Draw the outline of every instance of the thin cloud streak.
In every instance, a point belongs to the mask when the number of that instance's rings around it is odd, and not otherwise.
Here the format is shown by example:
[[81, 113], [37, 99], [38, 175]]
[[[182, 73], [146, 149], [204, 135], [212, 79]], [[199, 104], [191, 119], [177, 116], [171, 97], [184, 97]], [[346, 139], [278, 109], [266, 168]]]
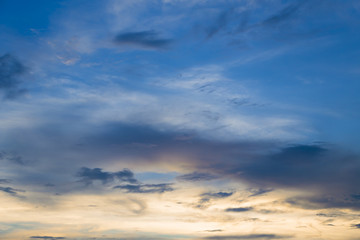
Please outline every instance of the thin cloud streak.
[[158, 37], [158, 33], [154, 31], [140, 31], [138, 32], [127, 32], [118, 34], [114, 39], [114, 42], [119, 45], [132, 45], [136, 47], [141, 47], [159, 50], [168, 48], [172, 41], [171, 39], [160, 38]]

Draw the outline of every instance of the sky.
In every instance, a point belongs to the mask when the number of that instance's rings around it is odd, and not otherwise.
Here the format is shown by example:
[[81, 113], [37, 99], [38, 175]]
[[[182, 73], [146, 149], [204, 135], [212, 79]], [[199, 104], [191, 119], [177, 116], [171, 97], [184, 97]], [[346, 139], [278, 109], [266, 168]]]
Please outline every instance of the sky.
[[356, 0], [69, 0], [0, 0], [0, 238], [6, 240], [89, 240], [271, 240], [275, 239], [298, 240], [360, 240], [360, 220], [360, 2]]

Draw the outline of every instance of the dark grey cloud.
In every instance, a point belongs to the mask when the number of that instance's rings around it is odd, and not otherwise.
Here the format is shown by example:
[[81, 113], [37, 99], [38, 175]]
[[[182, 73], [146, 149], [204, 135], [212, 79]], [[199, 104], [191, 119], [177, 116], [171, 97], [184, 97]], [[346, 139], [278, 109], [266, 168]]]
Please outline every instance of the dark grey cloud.
[[253, 208], [251, 207], [241, 207], [237, 208], [228, 208], [224, 210], [227, 212], [245, 212], [253, 210]]
[[[268, 156], [262, 160], [255, 161], [244, 165], [242, 168], [247, 179], [253, 178], [255, 180], [278, 183], [276, 182], [287, 185], [309, 184], [309, 179], [313, 180], [319, 176], [317, 171], [321, 171], [321, 166], [317, 166], [324, 164], [322, 156], [327, 150], [321, 146], [313, 145], [297, 145], [284, 148], [278, 153]], [[316, 170], [312, 169], [316, 167]]]
[[10, 153], [3, 151], [1, 152], [0, 153], [0, 160], [4, 160], [9, 161], [16, 164], [22, 165], [26, 164], [25, 163], [22, 157], [16, 154]]
[[315, 193], [316, 196], [310, 196], [287, 200], [290, 203], [308, 208], [321, 207], [358, 208], [360, 205], [360, 201], [357, 197], [359, 191], [353, 183], [360, 182], [360, 175], [356, 173], [360, 172], [360, 160], [359, 156], [337, 151], [321, 145], [295, 145], [281, 149], [279, 153], [270, 154], [254, 161], [250, 161], [245, 163], [240, 163], [241, 166], [233, 171], [241, 172], [240, 178], [262, 188], [290, 188], [305, 189]]
[[115, 186], [114, 189], [119, 189], [124, 190], [128, 193], [162, 193], [172, 191], [174, 190], [171, 183], [162, 183], [160, 184], [131, 184]]
[[263, 209], [259, 209], [255, 211], [258, 212], [262, 214], [272, 214], [283, 213], [283, 211], [279, 210], [275, 210]]
[[334, 218], [345, 215], [341, 212], [336, 212], [338, 213], [320, 213], [316, 214], [316, 216], [321, 217], [332, 218]]
[[4, 97], [7, 99], [13, 99], [26, 92], [26, 90], [20, 88], [22, 81], [20, 77], [26, 72], [26, 69], [24, 65], [17, 59], [13, 56], [9, 54], [4, 54], [6, 55], [0, 56], [0, 91], [4, 92]]
[[279, 239], [290, 238], [291, 236], [280, 235], [274, 234], [249, 234], [247, 235], [232, 235], [216, 236], [212, 236], [203, 238], [203, 239], [216, 240], [227, 240], [248, 239], [260, 239], [258, 240], [265, 239]]
[[208, 192], [200, 195], [201, 198], [199, 200], [195, 205], [194, 207], [197, 208], [204, 209], [208, 208], [211, 204], [212, 199], [213, 200], [225, 198], [232, 196], [234, 192]]
[[168, 48], [173, 41], [172, 39], [161, 38], [157, 35], [160, 35], [155, 31], [151, 30], [149, 31], [127, 32], [118, 34], [114, 39], [114, 42], [119, 45], [132, 45], [138, 47], [148, 48], [153, 49], [164, 49]]
[[41, 239], [50, 240], [54, 240], [67, 239], [64, 237], [59, 237], [45, 236], [32, 236], [29, 238], [34, 239]]
[[226, 198], [232, 196], [234, 192], [217, 192], [213, 193], [211, 192], [207, 192], [209, 193], [205, 193], [201, 194], [202, 197], [213, 198]]
[[353, 194], [352, 193], [351, 198], [358, 200], [360, 200], [360, 194]]
[[285, 200], [285, 202], [293, 206], [302, 208], [307, 209], [321, 209], [344, 208], [348, 208], [358, 210], [360, 210], [360, 202], [358, 199], [354, 199], [347, 197], [349, 196], [337, 195], [333, 194], [331, 195], [325, 195], [321, 196], [317, 195], [309, 196], [298, 196], [289, 198]]
[[[285, 147], [278, 153], [273, 154], [260, 160], [245, 164], [242, 168], [247, 179], [253, 179], [257, 181], [277, 183], [290, 186], [303, 185], [309, 186], [312, 182], [315, 184], [324, 183], [330, 181], [334, 188], [339, 181], [344, 181], [344, 183], [349, 183], [349, 187], [351, 187], [350, 180], [353, 176], [351, 176], [348, 180], [345, 175], [354, 173], [351, 169], [347, 169], [351, 166], [358, 170], [360, 166], [356, 155], [347, 157], [339, 155], [340, 156], [331, 156], [336, 153], [330, 153], [328, 149], [323, 146], [317, 145], [294, 145], [296, 146]], [[337, 179], [338, 176], [341, 175], [342, 179]], [[335, 175], [327, 175], [332, 172]]]
[[353, 224], [352, 227], [360, 229], [360, 223], [358, 224]]
[[0, 179], [0, 184], [9, 183], [10, 183], [10, 180], [6, 179]]
[[191, 173], [178, 176], [176, 179], [182, 181], [196, 182], [197, 181], [206, 181], [213, 180], [219, 178], [219, 177], [213, 174], [207, 173], [198, 172], [195, 172]]
[[21, 197], [17, 194], [19, 193], [22, 193], [26, 191], [18, 189], [15, 189], [11, 187], [0, 187], [0, 191], [2, 191], [16, 197]]
[[220, 229], [215, 229], [211, 230], [205, 230], [205, 232], [221, 232], [224, 230]]
[[257, 189], [253, 188], [251, 188], [247, 190], [252, 194], [248, 196], [251, 197], [253, 197], [263, 195], [274, 190], [275, 189], [269, 188], [265, 189], [261, 188]]
[[122, 182], [135, 183], [139, 182], [134, 178], [134, 173], [128, 169], [123, 169], [122, 171], [114, 172], [105, 172], [100, 168], [95, 168], [91, 169], [86, 167], [82, 167], [77, 173], [77, 177], [80, 177], [82, 182], [83, 182], [89, 185], [90, 184], [94, 181], [100, 181], [104, 184], [108, 183], [109, 182], [113, 182], [114, 180], [118, 180]]

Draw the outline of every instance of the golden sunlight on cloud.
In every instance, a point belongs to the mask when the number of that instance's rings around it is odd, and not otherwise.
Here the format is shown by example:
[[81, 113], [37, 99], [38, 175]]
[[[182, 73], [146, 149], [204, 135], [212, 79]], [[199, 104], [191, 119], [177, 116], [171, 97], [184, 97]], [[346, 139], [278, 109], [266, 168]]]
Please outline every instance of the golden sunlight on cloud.
[[[179, 187], [176, 192], [170, 192], [162, 194], [146, 194], [113, 192], [101, 194], [82, 193], [50, 196], [42, 193], [32, 193], [27, 195], [28, 199], [16, 198], [2, 194], [3, 203], [0, 209], [2, 218], [0, 224], [2, 231], [9, 232], [5, 235], [7, 240], [24, 239], [32, 234], [37, 237], [40, 231], [43, 236], [81, 237], [90, 234], [95, 237], [105, 236], [112, 237], [137, 236], [133, 233], [148, 233], [159, 236], [164, 235], [191, 236], [195, 238], [204, 238], [216, 235], [217, 236], [282, 233], [291, 236], [309, 239], [337, 239], [341, 236], [351, 238], [356, 230], [349, 228], [356, 218], [350, 211], [342, 211], [337, 213], [325, 212], [310, 209], [306, 210], [293, 207], [282, 200], [295, 192], [274, 191], [262, 196], [249, 197], [247, 190], [240, 191], [223, 198], [218, 194], [228, 194], [224, 192], [207, 191], [204, 187], [196, 187], [190, 188], [186, 185]], [[11, 232], [11, 222], [19, 228], [16, 232]], [[43, 201], [34, 202], [32, 198], [39, 200]]]

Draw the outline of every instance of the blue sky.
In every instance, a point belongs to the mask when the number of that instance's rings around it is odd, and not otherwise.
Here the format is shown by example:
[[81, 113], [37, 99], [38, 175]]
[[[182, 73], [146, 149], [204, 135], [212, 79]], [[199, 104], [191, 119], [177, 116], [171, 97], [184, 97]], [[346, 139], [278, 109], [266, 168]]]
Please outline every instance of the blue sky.
[[[277, 0], [193, 0], [19, 1], [2, 0], [0, 6], [0, 196], [6, 204], [3, 210], [8, 220], [0, 220], [0, 233], [6, 239], [87, 239], [92, 236], [101, 239], [144, 239], [144, 234], [151, 239], [275, 239], [279, 238], [302, 239], [355, 239], [359, 224], [360, 192], [356, 183], [360, 181], [359, 75], [360, 5], [358, 1], [318, 0], [281, 1]], [[282, 229], [282, 219], [288, 219], [291, 230]], [[230, 225], [243, 223], [244, 229], [234, 230]], [[70, 219], [79, 219], [76, 227], [68, 226]], [[128, 225], [120, 227], [113, 224], [129, 220]], [[49, 217], [30, 218], [37, 212]], [[85, 206], [95, 210], [91, 217]], [[106, 206], [114, 206], [113, 215]], [[168, 232], [160, 226], [169, 224]], [[119, 203], [125, 209], [116, 209]]]

